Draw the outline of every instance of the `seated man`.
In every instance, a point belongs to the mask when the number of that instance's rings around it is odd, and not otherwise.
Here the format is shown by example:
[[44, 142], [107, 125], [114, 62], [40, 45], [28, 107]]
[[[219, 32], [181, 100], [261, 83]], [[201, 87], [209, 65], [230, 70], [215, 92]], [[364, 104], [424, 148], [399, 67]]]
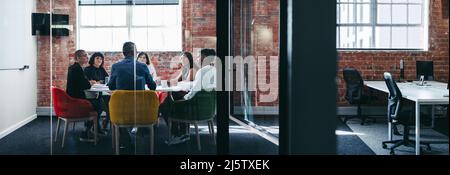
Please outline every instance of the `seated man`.
[[[90, 89], [92, 85], [96, 83], [95, 81], [89, 81], [86, 77], [83, 71], [83, 67], [87, 67], [88, 59], [87, 53], [83, 50], [76, 50], [75, 55], [74, 64], [69, 67], [67, 78], [67, 83], [66, 87], [67, 87], [66, 91], [68, 95], [74, 98], [82, 99], [86, 99], [85, 90]], [[80, 141], [90, 141], [88, 135], [89, 135], [89, 131], [92, 127], [92, 122], [86, 122], [85, 124], [86, 128], [86, 132], [85, 130], [80, 137]], [[96, 99], [92, 100], [89, 100], [98, 114], [101, 114], [102, 110], [100, 103]]]
[[[156, 84], [150, 74], [149, 70], [146, 65], [140, 62], [136, 61], [135, 56], [136, 51], [136, 47], [134, 43], [130, 42], [126, 42], [123, 46], [123, 55], [126, 57], [121, 61], [112, 65], [111, 75], [108, 85], [110, 90], [145, 90], [145, 83], [151, 91], [156, 89]], [[124, 129], [126, 128], [121, 128], [121, 137], [127, 141], [120, 143], [130, 143], [131, 141], [130, 135]]]
[[[204, 62], [207, 57], [211, 58], [216, 55], [215, 51], [211, 49], [202, 49], [201, 52], [200, 64], [202, 64], [201, 69], [196, 72], [192, 86], [192, 88], [187, 92], [183, 91], [177, 92], [172, 92], [172, 98], [175, 100], [188, 100], [194, 97], [196, 93], [202, 90], [210, 91], [216, 89], [216, 68], [210, 64]], [[172, 122], [171, 134], [173, 132], [173, 138], [170, 138], [168, 144], [176, 144], [184, 142], [190, 139], [188, 134], [187, 136], [186, 129], [184, 129], [188, 126], [184, 123]], [[172, 99], [168, 97], [160, 107], [161, 113], [167, 124], [171, 108], [171, 103], [173, 103]], [[207, 61], [213, 61], [212, 59]]]
[[149, 71], [146, 65], [135, 60], [136, 47], [135, 44], [131, 42], [128, 42], [123, 45], [123, 53], [125, 58], [121, 61], [112, 65], [111, 74], [110, 81], [109, 79], [108, 85], [110, 90], [145, 90], [145, 83], [151, 91], [156, 89], [156, 84], [151, 76]]

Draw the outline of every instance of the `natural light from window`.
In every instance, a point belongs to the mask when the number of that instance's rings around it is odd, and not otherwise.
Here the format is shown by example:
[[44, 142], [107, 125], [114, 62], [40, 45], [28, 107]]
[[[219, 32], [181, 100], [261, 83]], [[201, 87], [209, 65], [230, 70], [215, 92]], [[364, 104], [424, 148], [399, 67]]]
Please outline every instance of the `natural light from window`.
[[86, 5], [79, 5], [79, 12], [80, 16], [79, 19], [78, 48], [90, 51], [114, 52], [121, 51], [123, 42], [131, 41], [135, 42], [140, 51], [182, 51], [182, 13], [181, 1], [178, 5]]
[[337, 48], [342, 49], [385, 49], [389, 50], [394, 49], [411, 49], [426, 50], [428, 46], [428, 30], [426, 27], [428, 23], [427, 19], [428, 9], [428, 3], [424, 0], [337, 0]]

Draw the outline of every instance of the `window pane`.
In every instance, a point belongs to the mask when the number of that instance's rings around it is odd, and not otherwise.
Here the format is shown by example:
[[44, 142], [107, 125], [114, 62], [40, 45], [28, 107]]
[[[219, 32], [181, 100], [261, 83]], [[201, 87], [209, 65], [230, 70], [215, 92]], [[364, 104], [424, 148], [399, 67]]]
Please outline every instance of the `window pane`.
[[[121, 51], [122, 49], [123, 43], [129, 41], [128, 38], [128, 29], [126, 28], [113, 28], [112, 30], [111, 28], [112, 34], [112, 49], [108, 48], [104, 51], [112, 50], [110, 51]], [[137, 48], [139, 49], [138, 45]]]
[[409, 0], [409, 3], [423, 3], [423, 0]]
[[139, 51], [150, 51], [149, 47], [148, 46], [148, 39], [149, 41], [148, 34], [148, 28], [133, 28], [131, 31], [131, 36], [133, 43], [134, 41], [137, 47], [138, 47]]
[[424, 40], [423, 32], [423, 28], [421, 27], [409, 27], [408, 30], [408, 48], [422, 48], [424, 43], [423, 38]]
[[[149, 6], [133, 6], [133, 19], [132, 21], [134, 26], [162, 26], [163, 24], [163, 20], [166, 18], [165, 15], [171, 15], [168, 13], [174, 13], [173, 11], [167, 11], [166, 13], [166, 9], [171, 10], [172, 8], [167, 7], [163, 5], [151, 5]], [[177, 8], [175, 8], [176, 12], [175, 13], [178, 13]], [[175, 7], [179, 7], [177, 6], [172, 6]]]
[[341, 5], [337, 4], [337, 8], [336, 11], [337, 9], [337, 14], [336, 15], [337, 19], [336, 19], [338, 24], [340, 24], [340, 6]]
[[95, 16], [95, 11], [94, 6], [81, 6], [80, 9], [81, 15], [80, 19], [81, 21], [81, 25], [87, 26], [85, 25], [94, 26], [95, 24], [95, 18], [92, 17]]
[[407, 3], [408, 0], [392, 0], [392, 3]]
[[341, 10], [340, 8], [341, 16], [340, 14], [341, 19], [341, 23], [344, 24], [353, 23], [355, 22], [354, 9], [354, 5], [352, 4], [341, 4], [340, 6]]
[[375, 32], [376, 37], [375, 42], [375, 47], [378, 48], [390, 48], [391, 35], [391, 31], [390, 27], [376, 27]]
[[407, 28], [405, 27], [392, 27], [392, 48], [407, 48]]
[[355, 36], [355, 27], [340, 27], [340, 48], [352, 48], [356, 47]]
[[373, 40], [372, 32], [372, 28], [370, 27], [358, 27], [357, 30], [357, 47], [360, 48], [371, 48], [372, 46], [372, 38]]
[[377, 23], [380, 24], [391, 24], [391, 6], [389, 5], [378, 5], [377, 18]]
[[420, 5], [409, 5], [408, 8], [408, 20], [409, 24], [421, 24], [422, 22], [422, 6]]
[[340, 41], [340, 34], [339, 36], [340, 32], [340, 27], [337, 27], [336, 32], [337, 39], [336, 40], [336, 47], [339, 48], [340, 48], [340, 43], [339, 45]]
[[370, 5], [368, 4], [358, 4], [357, 7], [357, 18], [358, 18], [357, 22], [360, 23], [370, 23]]
[[107, 29], [103, 28], [102, 29], [96, 28], [98, 29], [81, 29], [80, 34], [80, 49], [84, 49], [88, 51], [106, 51], [110, 50], [112, 42], [112, 33], [111, 29]]
[[126, 6], [113, 6], [109, 8], [111, 8], [111, 12], [110, 16], [112, 20], [112, 26], [126, 26], [126, 18], [127, 14], [126, 10]]
[[128, 33], [126, 28], [80, 28], [80, 49], [84, 49], [88, 51], [121, 51], [122, 47], [122, 44], [128, 40]]
[[392, 24], [407, 24], [407, 5], [392, 5]]
[[163, 9], [164, 15], [163, 13], [164, 21], [164, 25], [168, 26], [172, 26], [177, 25], [182, 23], [178, 22], [182, 19], [180, 19], [181, 15], [179, 9], [178, 11], [179, 6], [164, 6]]
[[148, 26], [149, 22], [147, 12], [148, 11], [147, 6], [133, 6], [133, 21], [132, 19], [133, 25], [138, 26]]
[[164, 47], [165, 43], [164, 42], [163, 33], [161, 28], [151, 28], [147, 31], [149, 31], [149, 35], [148, 44], [150, 51], [164, 51]]
[[377, 3], [391, 3], [391, 0], [378, 0]]
[[181, 28], [175, 28], [176, 27], [172, 28], [166, 29], [164, 31], [164, 51], [181, 51], [182, 49], [182, 44], [181, 37], [182, 39], [181, 32]]

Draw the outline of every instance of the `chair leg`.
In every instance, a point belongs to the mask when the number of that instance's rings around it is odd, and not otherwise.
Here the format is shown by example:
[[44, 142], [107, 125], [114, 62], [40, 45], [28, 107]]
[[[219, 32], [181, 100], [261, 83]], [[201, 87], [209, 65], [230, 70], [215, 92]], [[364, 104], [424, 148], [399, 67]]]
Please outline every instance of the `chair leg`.
[[211, 126], [211, 130], [214, 146], [216, 143], [216, 141], [214, 127], [214, 123], [212, 119], [211, 121], [209, 121]]
[[172, 122], [170, 118], [168, 118], [168, 138], [169, 144], [172, 140], [171, 133], [172, 135], [171, 130], [172, 126]]
[[212, 134], [211, 131], [212, 131], [211, 128], [211, 124], [209, 120], [208, 123], [208, 130], [210, 135]]
[[98, 136], [97, 138], [98, 133], [97, 128], [98, 130], [98, 121], [97, 117], [95, 117], [93, 122], [94, 124], [93, 128], [94, 126], [94, 145], [97, 145], [97, 140]]
[[120, 137], [119, 133], [119, 129], [120, 127], [116, 125], [114, 126], [115, 134], [115, 145], [116, 155], [119, 155], [119, 151], [120, 147], [119, 142], [120, 141], [119, 138]]
[[60, 120], [62, 120], [58, 117], [56, 130], [54, 142], [56, 142], [58, 137], [60, 126]]
[[189, 135], [190, 135], [190, 124], [188, 123], [186, 123], [186, 134]]
[[72, 131], [75, 132], [76, 122], [73, 122], [73, 126]]
[[62, 143], [62, 147], [63, 149], [65, 145], [66, 135], [68, 127], [68, 122], [66, 119], [64, 126], [64, 131]]
[[153, 155], [154, 155], [154, 128], [152, 124], [149, 128], [150, 134], [150, 154]]
[[113, 124], [111, 123], [110, 122], [110, 126], [112, 141], [112, 147], [114, 150], [115, 146], [115, 129], [113, 128], [115, 128]]
[[201, 151], [200, 137], [199, 133], [198, 124], [197, 123], [193, 124], [195, 125], [195, 128], [197, 140], [198, 150]]

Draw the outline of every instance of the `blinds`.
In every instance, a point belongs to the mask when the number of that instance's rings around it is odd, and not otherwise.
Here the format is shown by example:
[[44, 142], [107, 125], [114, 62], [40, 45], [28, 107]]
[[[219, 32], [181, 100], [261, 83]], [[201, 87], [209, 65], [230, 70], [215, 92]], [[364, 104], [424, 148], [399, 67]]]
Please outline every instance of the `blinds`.
[[177, 5], [179, 4], [179, 0], [79, 0], [79, 5], [83, 6], [84, 5]]

